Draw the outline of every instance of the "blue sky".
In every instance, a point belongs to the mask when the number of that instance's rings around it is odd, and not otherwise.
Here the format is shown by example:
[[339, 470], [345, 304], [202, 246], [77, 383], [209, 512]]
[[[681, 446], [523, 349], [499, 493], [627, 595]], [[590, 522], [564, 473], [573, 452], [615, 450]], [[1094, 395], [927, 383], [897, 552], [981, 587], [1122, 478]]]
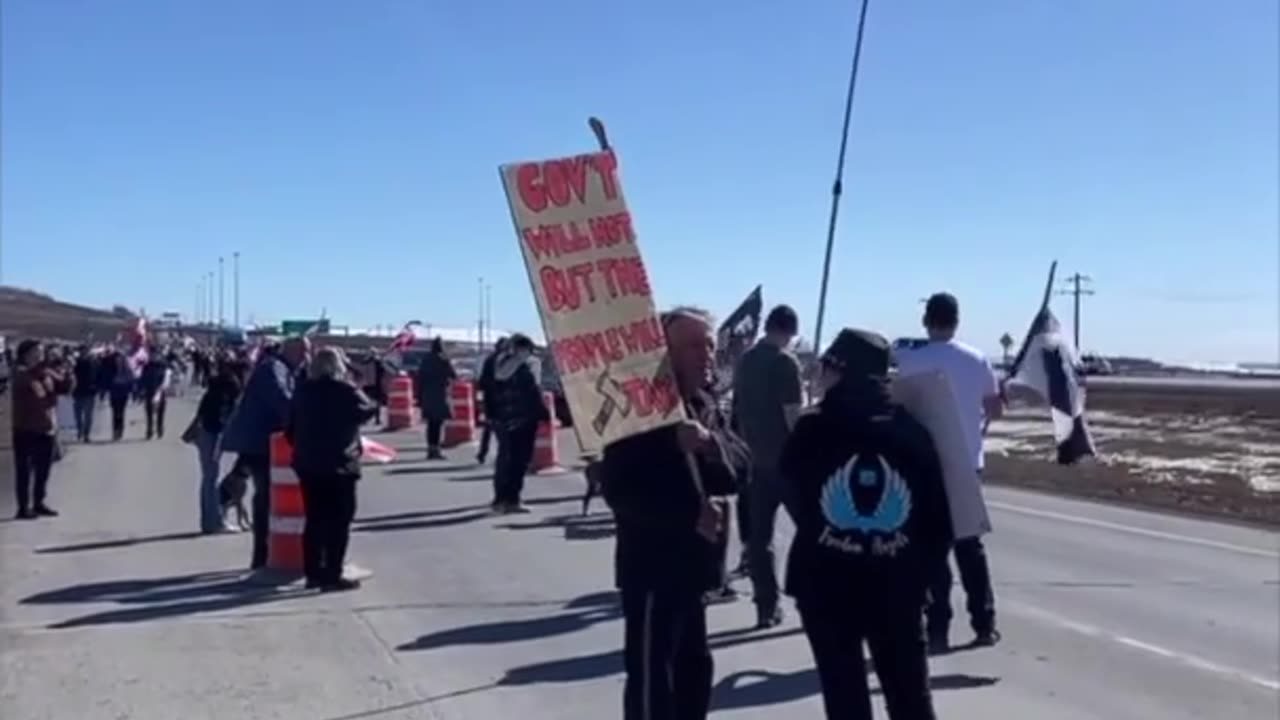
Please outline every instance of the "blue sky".
[[[811, 334], [856, 2], [654, 1], [635, 3], [430, 0], [4, 0], [1, 42], [3, 281], [86, 303], [193, 312], [198, 277], [236, 249], [242, 253], [242, 314], [265, 320], [327, 313], [337, 322], [398, 324], [413, 317], [450, 327], [475, 323], [478, 275], [491, 283], [494, 323], [509, 329], [535, 329], [537, 317], [495, 168], [501, 163], [589, 150], [588, 115], [604, 117], [622, 161], [622, 177], [660, 304], [697, 303], [723, 315], [756, 283], [764, 283], [766, 303], [791, 302]], [[965, 336], [992, 352], [1002, 331], [1020, 335], [1029, 321], [1050, 259], [1094, 276], [1098, 294], [1086, 300], [1083, 344], [1087, 349], [1200, 361], [1275, 360], [1280, 352], [1280, 171], [1276, 2], [1272, 0], [983, 0], [872, 0], [855, 114], [825, 335], [840, 325], [871, 327], [891, 336], [916, 333], [922, 295], [945, 288], [962, 298]], [[1068, 298], [1054, 306], [1069, 324]]]

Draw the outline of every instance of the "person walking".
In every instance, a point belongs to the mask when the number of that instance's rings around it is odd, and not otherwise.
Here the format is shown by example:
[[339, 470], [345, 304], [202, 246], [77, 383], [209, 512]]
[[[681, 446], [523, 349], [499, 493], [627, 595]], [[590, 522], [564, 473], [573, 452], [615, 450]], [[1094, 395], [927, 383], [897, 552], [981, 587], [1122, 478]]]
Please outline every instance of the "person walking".
[[248, 468], [254, 483], [254, 494], [252, 502], [253, 539], [250, 568], [255, 570], [265, 567], [267, 561], [270, 514], [270, 437], [283, 430], [288, 419], [297, 376], [305, 366], [310, 353], [310, 343], [306, 337], [293, 336], [287, 339], [278, 350], [263, 349], [245, 385], [244, 391], [224, 430], [221, 450], [239, 454], [242, 465]]
[[134, 391], [136, 380], [133, 367], [123, 352], [115, 350], [109, 361], [113, 370], [109, 392], [109, 397], [112, 419], [112, 441], [120, 441], [123, 437], [126, 425], [127, 408]]
[[304, 501], [305, 515], [303, 546], [306, 587], [326, 591], [350, 590], [361, 586], [358, 580], [343, 578], [342, 571], [357, 503], [356, 486], [360, 476], [361, 426], [377, 414], [379, 407], [349, 380], [346, 365], [340, 352], [333, 348], [323, 348], [314, 356], [306, 380], [300, 384], [294, 396], [285, 433], [293, 447], [293, 467], [298, 476]]
[[[996, 376], [989, 361], [981, 351], [955, 338], [961, 315], [957, 298], [947, 293], [936, 293], [927, 300], [923, 321], [930, 342], [920, 347], [899, 352], [896, 358], [900, 376], [908, 376], [921, 373], [940, 372], [946, 376], [961, 416], [964, 433], [972, 460], [980, 478], [984, 463], [983, 440], [984, 428], [988, 420], [1000, 417], [1003, 411], [1003, 401]], [[971, 627], [975, 634], [974, 646], [992, 646], [1001, 639], [996, 624], [995, 598], [986, 552], [980, 536], [955, 539], [954, 554], [966, 595]], [[926, 619], [931, 650], [944, 653], [949, 647], [949, 627], [952, 616], [950, 596], [954, 578], [945, 557], [939, 564], [931, 584]]]
[[46, 363], [44, 346], [38, 340], [28, 339], [20, 342], [16, 350], [11, 382], [11, 409], [13, 460], [15, 469], [15, 494], [17, 505], [17, 519], [24, 520], [40, 516], [53, 517], [59, 514], [46, 503], [48, 485], [54, 460], [57, 426], [55, 414], [58, 393], [72, 381]]
[[74, 385], [72, 395], [77, 437], [80, 442], [90, 443], [98, 388], [98, 364], [87, 345], [80, 345], [73, 367]]
[[495, 373], [497, 359], [505, 350], [509, 340], [503, 336], [496, 341], [493, 350], [483, 361], [477, 385], [477, 391], [481, 394], [485, 420], [482, 426], [477, 457], [478, 464], [484, 464], [487, 459], [493, 435], [497, 412], [497, 384]]
[[615, 556], [616, 582], [621, 592], [624, 621], [624, 661], [623, 720], [705, 720], [709, 711], [714, 664], [707, 637], [705, 593], [720, 586], [723, 572], [722, 543], [725, 532], [725, 503], [750, 465], [749, 449], [729, 429], [725, 417], [711, 393], [714, 339], [709, 315], [695, 308], [678, 308], [663, 315], [662, 320], [679, 397], [690, 419], [681, 423], [622, 439], [605, 446], [598, 471], [606, 501], [614, 513], [617, 525]]
[[786, 506], [796, 528], [788, 559], [786, 591], [794, 598], [813, 653], [828, 720], [873, 720], [862, 644], [868, 644], [890, 720], [935, 720], [929, 685], [928, 656], [921, 620], [928, 585], [935, 566], [945, 558], [952, 530], [940, 463], [928, 431], [890, 398], [887, 377], [890, 361], [890, 343], [875, 333], [845, 328], [821, 357], [820, 389], [824, 392], [818, 411], [801, 417], [782, 451], [779, 466], [785, 485]]
[[521, 503], [524, 480], [534, 453], [538, 424], [552, 419], [544, 402], [540, 386], [540, 369], [533, 342], [528, 336], [518, 333], [513, 335], [494, 365], [493, 402], [497, 424], [499, 448], [494, 470], [494, 495], [492, 507], [496, 513], [525, 513], [529, 510]]
[[167, 392], [172, 376], [172, 369], [166, 358], [157, 347], [152, 347], [148, 354], [148, 358], [140, 373], [139, 386], [142, 397], [146, 419], [146, 439], [150, 441], [153, 437], [164, 438], [164, 424], [167, 405]]
[[201, 532], [205, 534], [216, 534], [226, 530], [219, 497], [218, 484], [220, 473], [221, 437], [241, 392], [241, 383], [229, 359], [221, 359], [200, 400], [197, 411], [194, 443], [198, 454], [200, 473], [199, 502], [199, 519]]
[[426, 425], [427, 457], [430, 461], [444, 459], [441, 449], [441, 439], [444, 423], [451, 415], [448, 399], [448, 390], [450, 385], [457, 377], [456, 371], [451, 361], [445, 354], [443, 342], [440, 337], [435, 337], [432, 342], [429, 352], [424, 356], [418, 369], [416, 390], [418, 395], [417, 399]]
[[743, 355], [734, 374], [733, 413], [735, 424], [752, 453], [752, 470], [746, 486], [748, 569], [754, 589], [753, 595], [757, 610], [757, 628], [764, 629], [775, 627], [783, 621], [776, 567], [774, 540], [777, 512], [781, 503], [783, 490], [778, 465], [782, 449], [799, 415], [802, 403], [801, 374], [797, 359], [788, 349], [799, 330], [798, 316], [790, 306], [780, 305], [772, 310], [766, 318], [763, 338]]

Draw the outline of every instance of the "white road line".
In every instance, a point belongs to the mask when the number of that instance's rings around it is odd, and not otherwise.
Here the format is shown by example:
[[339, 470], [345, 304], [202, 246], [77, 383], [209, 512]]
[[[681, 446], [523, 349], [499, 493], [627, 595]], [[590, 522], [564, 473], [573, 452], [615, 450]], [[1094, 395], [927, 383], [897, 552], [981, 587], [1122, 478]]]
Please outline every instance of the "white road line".
[[1097, 627], [1078, 622], [1051, 612], [1020, 603], [1012, 603], [1005, 601], [1002, 607], [1015, 613], [1035, 618], [1089, 637], [1105, 640], [1169, 660], [1200, 671], [1247, 683], [1274, 692], [1280, 691], [1280, 680], [1260, 676], [1235, 668], [1212, 662], [1196, 656], [1183, 653], [1127, 636], [1109, 632]]
[[1105, 529], [1158, 539], [1178, 542], [1267, 558], [1280, 558], [1280, 551], [1240, 545], [1144, 528], [1032, 508], [996, 501], [987, 501], [988, 507], [995, 509], [1029, 516], [1038, 517]]

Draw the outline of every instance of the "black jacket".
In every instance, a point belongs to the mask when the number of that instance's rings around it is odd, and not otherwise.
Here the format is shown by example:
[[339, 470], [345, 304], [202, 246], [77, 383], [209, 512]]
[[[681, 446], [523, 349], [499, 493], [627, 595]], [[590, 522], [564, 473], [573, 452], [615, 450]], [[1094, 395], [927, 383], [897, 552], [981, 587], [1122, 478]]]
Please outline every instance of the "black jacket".
[[[616, 552], [616, 581], [619, 588], [701, 592], [719, 587], [722, 582], [723, 547], [698, 535], [696, 527], [702, 504], [685, 458], [677, 443], [674, 427], [667, 427], [614, 442], [604, 449], [600, 467], [604, 496], [614, 513], [617, 525]], [[689, 416], [705, 425], [714, 438], [714, 449], [695, 456], [706, 494], [711, 497], [733, 495], [739, 478], [749, 473], [750, 455], [744, 443], [728, 429], [724, 416], [710, 395], [702, 393], [685, 403]]]
[[841, 385], [828, 392], [818, 412], [801, 417], [784, 448], [780, 467], [785, 481], [784, 503], [796, 526], [786, 573], [786, 593], [801, 599], [823, 594], [852, 602], [868, 599], [878, 602], [923, 602], [927, 579], [946, 552], [950, 542], [951, 525], [940, 463], [927, 430], [901, 407], [891, 403], [884, 384], [868, 383], [856, 387]]
[[[536, 424], [550, 419], [550, 414], [544, 402], [542, 391], [535, 373], [536, 360], [516, 353], [508, 353], [495, 360], [493, 380], [492, 403], [495, 426], [509, 430]], [[486, 403], [489, 404], [489, 393], [486, 391]]]
[[197, 412], [201, 428], [212, 434], [221, 434], [240, 394], [240, 386], [236, 379], [231, 377], [215, 376], [209, 381], [208, 386], [200, 401]]
[[361, 391], [349, 383], [328, 379], [308, 379], [297, 387], [291, 402], [290, 416], [285, 429], [286, 436], [293, 445], [293, 468], [300, 476], [315, 475], [334, 475], [355, 478], [360, 476], [360, 459], [362, 452], [360, 438], [360, 426], [377, 415], [377, 406]]
[[482, 363], [481, 370], [476, 388], [483, 394], [483, 408], [486, 418], [495, 418], [497, 413], [497, 385], [495, 373], [498, 352], [494, 351], [487, 356]]
[[99, 370], [97, 361], [91, 356], [85, 355], [76, 359], [73, 372], [75, 382], [73, 396], [82, 398], [95, 396], [98, 391], [98, 378]]

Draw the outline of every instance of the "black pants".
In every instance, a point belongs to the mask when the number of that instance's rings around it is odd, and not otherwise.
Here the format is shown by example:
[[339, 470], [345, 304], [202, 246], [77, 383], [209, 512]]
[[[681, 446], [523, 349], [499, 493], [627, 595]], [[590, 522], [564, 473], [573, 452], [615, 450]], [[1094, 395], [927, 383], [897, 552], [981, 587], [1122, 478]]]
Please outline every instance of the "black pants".
[[90, 440], [94, 416], [95, 403], [96, 397], [92, 395], [77, 395], [73, 397], [74, 414], [78, 439], [86, 442]]
[[269, 542], [269, 527], [271, 510], [270, 489], [270, 457], [241, 453], [237, 462], [247, 468], [254, 483], [254, 491], [251, 510], [253, 526], [253, 537], [251, 557], [251, 568], [256, 569], [265, 566], [268, 558]]
[[777, 515], [781, 503], [783, 479], [776, 473], [757, 468], [753, 474], [745, 493], [739, 493], [739, 503], [746, 497], [748, 525], [747, 542], [750, 574], [753, 586], [755, 603], [761, 612], [771, 613], [777, 609], [779, 598], [779, 584], [777, 576], [774, 540]]
[[713, 674], [713, 658], [708, 644], [705, 605], [701, 591], [672, 592], [623, 589], [621, 594], [625, 624], [624, 659], [626, 677], [624, 689], [624, 720], [703, 720], [708, 716]]
[[[980, 635], [995, 631], [995, 599], [984, 547], [980, 537], [962, 539], [956, 542], [953, 549], [962, 584], [967, 597], [967, 609], [973, 631]], [[950, 597], [953, 579], [949, 563], [945, 556], [933, 576], [929, 588], [929, 599], [926, 610], [927, 628], [930, 637], [946, 637], [952, 616]]]
[[305, 522], [303, 538], [304, 565], [306, 578], [310, 583], [323, 585], [335, 583], [342, 578], [342, 571], [350, 536], [350, 528], [356, 512], [356, 480], [352, 477], [329, 474], [313, 475], [300, 473], [299, 478], [305, 509]]
[[15, 474], [15, 497], [20, 512], [44, 505], [53, 459], [55, 439], [53, 435], [39, 432], [14, 430], [12, 434]]
[[146, 417], [146, 436], [149, 440], [152, 436], [163, 438], [164, 434], [164, 422], [167, 403], [166, 397], [162, 393], [158, 399], [151, 395], [147, 396], [144, 401], [144, 405]]
[[493, 434], [492, 426], [487, 422], [481, 426], [481, 434], [477, 456], [479, 462], [483, 463], [487, 458], [489, 451]]
[[513, 428], [505, 429], [499, 439], [498, 454], [494, 471], [494, 502], [504, 504], [520, 503], [526, 474], [533, 456], [536, 439], [537, 423], [527, 423]]
[[125, 428], [125, 419], [126, 411], [129, 400], [129, 394], [128, 390], [113, 390], [110, 394], [110, 404], [112, 420], [112, 436], [114, 440], [120, 440], [123, 436]]
[[836, 597], [824, 596], [797, 602], [803, 626], [813, 652], [828, 720], [873, 720], [873, 711], [867, 679], [863, 643], [868, 645], [890, 720], [935, 720], [929, 684], [927, 649], [920, 621], [920, 603], [877, 602], [875, 607], [858, 607], [856, 602], [842, 602]]
[[441, 446], [442, 433], [445, 420], [443, 419], [429, 418], [426, 423], [426, 439], [429, 451], [438, 451]]

